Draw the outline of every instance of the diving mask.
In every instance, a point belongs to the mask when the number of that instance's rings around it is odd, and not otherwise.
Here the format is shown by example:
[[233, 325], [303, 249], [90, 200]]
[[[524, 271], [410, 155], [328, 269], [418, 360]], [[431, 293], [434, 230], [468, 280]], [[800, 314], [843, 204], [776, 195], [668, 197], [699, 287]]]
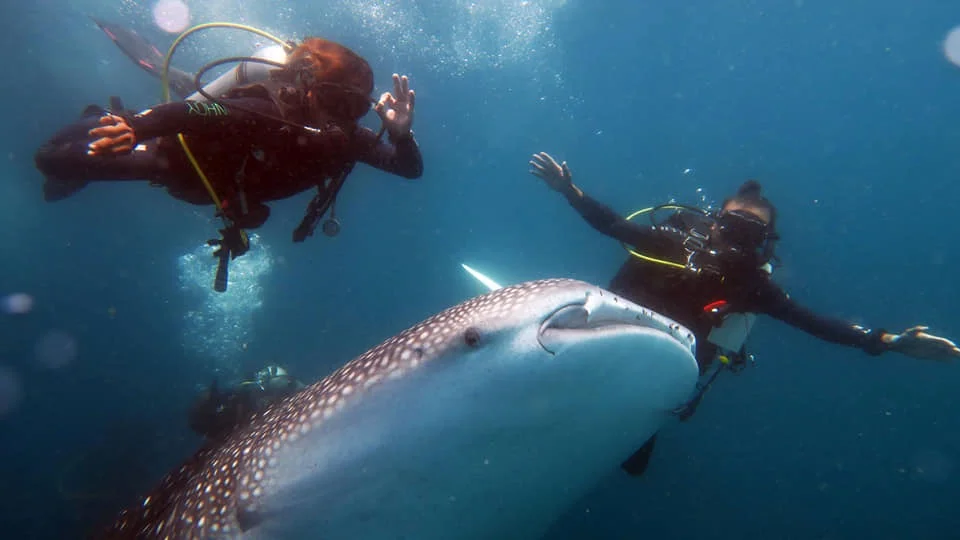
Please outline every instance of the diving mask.
[[722, 211], [716, 215], [716, 223], [719, 230], [719, 235], [723, 243], [740, 250], [758, 253], [766, 251], [768, 242], [777, 237], [769, 231], [768, 224], [754, 215], [740, 210]]
[[352, 119], [359, 119], [368, 113], [375, 101], [361, 90], [353, 87], [334, 83], [320, 83], [314, 87], [315, 97], [320, 107], [329, 110], [339, 116]]

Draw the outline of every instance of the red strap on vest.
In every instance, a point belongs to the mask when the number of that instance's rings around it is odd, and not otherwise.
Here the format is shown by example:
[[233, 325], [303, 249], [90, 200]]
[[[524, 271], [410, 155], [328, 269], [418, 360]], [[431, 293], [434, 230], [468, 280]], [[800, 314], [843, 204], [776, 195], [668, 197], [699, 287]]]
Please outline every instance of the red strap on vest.
[[718, 310], [728, 304], [727, 300], [719, 300], [710, 303], [704, 306], [703, 311], [706, 312], [713, 312]]

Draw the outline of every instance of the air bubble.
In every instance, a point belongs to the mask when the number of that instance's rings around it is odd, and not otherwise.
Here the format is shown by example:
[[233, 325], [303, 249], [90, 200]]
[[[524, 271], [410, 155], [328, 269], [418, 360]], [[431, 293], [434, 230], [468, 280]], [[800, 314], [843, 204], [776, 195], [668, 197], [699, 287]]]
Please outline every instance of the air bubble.
[[944, 53], [947, 59], [956, 66], [960, 67], [960, 25], [952, 29], [947, 35], [943, 44]]
[[13, 293], [0, 300], [0, 304], [4, 312], [10, 314], [19, 315], [29, 313], [32, 309], [35, 300], [29, 295], [25, 293]]
[[190, 20], [190, 11], [187, 5], [181, 0], [160, 0], [154, 5], [153, 12], [153, 16], [155, 24], [164, 31], [171, 33], [179, 33], [185, 30], [189, 24]]
[[78, 348], [76, 340], [68, 333], [58, 330], [52, 330], [40, 339], [35, 346], [35, 357], [38, 363], [43, 366], [52, 369], [56, 369], [61, 368], [70, 363], [76, 358]]

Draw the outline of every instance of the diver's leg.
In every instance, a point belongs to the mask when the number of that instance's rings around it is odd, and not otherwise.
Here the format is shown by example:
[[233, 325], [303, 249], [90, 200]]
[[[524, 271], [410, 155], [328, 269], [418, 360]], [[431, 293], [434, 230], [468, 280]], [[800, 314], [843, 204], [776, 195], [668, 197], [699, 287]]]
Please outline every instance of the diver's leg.
[[89, 115], [59, 131], [46, 143], [39, 148], [35, 155], [35, 166], [46, 177], [43, 188], [45, 201], [54, 201], [64, 199], [84, 187], [88, 182], [100, 180], [109, 181], [140, 180], [162, 181], [165, 171], [164, 160], [158, 159], [157, 143], [140, 144], [130, 154], [119, 156], [92, 156], [87, 154], [87, 145], [94, 139], [87, 132], [98, 124], [99, 115]]
[[[94, 21], [104, 32], [135, 64], [160, 79], [165, 56], [160, 50], [133, 30], [122, 26], [99, 19], [93, 18]], [[194, 77], [190, 74], [168, 65], [168, 81], [170, 86], [180, 97], [185, 98], [195, 92]]]
[[621, 468], [631, 476], [637, 477], [643, 475], [648, 467], [656, 442], [657, 433], [655, 433], [644, 443], [645, 444], [621, 464]]

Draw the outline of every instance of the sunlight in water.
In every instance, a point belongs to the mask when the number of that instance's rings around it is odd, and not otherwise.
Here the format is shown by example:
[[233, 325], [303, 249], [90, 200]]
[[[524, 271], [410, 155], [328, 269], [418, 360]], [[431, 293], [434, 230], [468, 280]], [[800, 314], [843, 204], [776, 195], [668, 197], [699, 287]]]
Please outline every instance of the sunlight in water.
[[178, 33], [184, 31], [188, 27], [190, 20], [190, 11], [186, 4], [179, 0], [160, 0], [154, 5], [153, 12], [154, 21], [157, 26], [163, 30], [170, 33]]
[[[188, 15], [195, 23], [224, 20], [257, 26], [288, 39], [301, 39], [309, 35], [342, 39], [346, 30], [353, 44], [372, 42], [384, 58], [399, 59], [409, 58], [443, 74], [459, 76], [475, 71], [494, 68], [513, 67], [532, 69], [555, 55], [557, 45], [552, 23], [553, 14], [567, 4], [567, 0], [330, 0], [305, 3], [263, 2], [242, 2], [238, 0], [213, 0], [191, 5]], [[183, 46], [185, 55], [194, 52], [206, 57], [221, 55], [237, 47], [248, 49], [251, 42], [263, 41], [232, 30], [220, 30], [190, 38]], [[122, 0], [121, 12], [129, 19], [142, 18], [143, 7], [135, 0]], [[166, 9], [164, 18], [183, 17], [181, 11]], [[180, 0], [160, 0], [160, 5], [169, 2], [180, 4]]]
[[[460, 75], [476, 70], [512, 66], [533, 65], [556, 46], [551, 24], [553, 12], [565, 5], [565, 0], [454, 0], [410, 2], [396, 0], [332, 1], [329, 6], [349, 17], [374, 36], [380, 48], [391, 53], [412, 54], [438, 71]], [[445, 21], [441, 26], [434, 21]]]
[[204, 359], [208, 364], [207, 368], [215, 373], [229, 376], [236, 375], [239, 368], [238, 356], [252, 337], [254, 316], [261, 306], [263, 293], [261, 281], [272, 270], [273, 258], [269, 249], [256, 234], [250, 234], [250, 251], [230, 262], [228, 288], [221, 294], [212, 289], [217, 260], [212, 256], [213, 248], [204, 244], [179, 258], [179, 281], [182, 290], [192, 295], [198, 305], [184, 314], [183, 323], [182, 342], [188, 353]]

